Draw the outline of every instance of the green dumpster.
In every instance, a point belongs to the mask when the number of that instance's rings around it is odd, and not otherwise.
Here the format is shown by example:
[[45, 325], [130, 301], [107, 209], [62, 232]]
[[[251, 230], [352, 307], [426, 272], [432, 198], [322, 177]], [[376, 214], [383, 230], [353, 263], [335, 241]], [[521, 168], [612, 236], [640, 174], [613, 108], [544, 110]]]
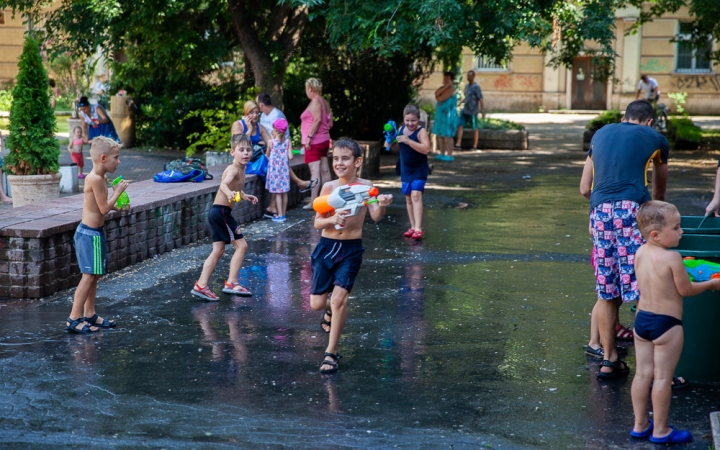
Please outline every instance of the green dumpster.
[[[717, 347], [720, 342], [720, 291], [708, 291], [697, 296], [685, 298], [683, 315], [684, 341], [683, 351], [677, 368], [676, 373], [693, 381], [706, 382], [720, 382], [720, 352]], [[684, 233], [679, 245], [675, 250], [679, 251], [683, 257], [689, 256], [714, 262], [720, 263], [720, 218], [709, 218], [700, 226], [704, 218], [687, 216], [681, 218], [681, 223]]]

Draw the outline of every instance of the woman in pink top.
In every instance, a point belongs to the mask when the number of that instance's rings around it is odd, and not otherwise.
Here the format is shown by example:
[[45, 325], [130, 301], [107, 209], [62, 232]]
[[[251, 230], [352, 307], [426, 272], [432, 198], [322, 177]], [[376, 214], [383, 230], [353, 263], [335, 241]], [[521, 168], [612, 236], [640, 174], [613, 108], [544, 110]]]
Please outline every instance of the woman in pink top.
[[304, 161], [309, 166], [311, 173], [311, 180], [320, 177], [321, 183], [312, 189], [311, 202], [303, 208], [312, 210], [312, 201], [317, 197], [319, 190], [325, 182], [331, 181], [328, 162], [328, 152], [330, 148], [330, 136], [329, 131], [333, 124], [332, 113], [329, 103], [322, 96], [322, 83], [317, 79], [311, 78], [306, 81], [306, 93], [311, 102], [301, 116], [301, 127], [302, 143], [305, 150]]

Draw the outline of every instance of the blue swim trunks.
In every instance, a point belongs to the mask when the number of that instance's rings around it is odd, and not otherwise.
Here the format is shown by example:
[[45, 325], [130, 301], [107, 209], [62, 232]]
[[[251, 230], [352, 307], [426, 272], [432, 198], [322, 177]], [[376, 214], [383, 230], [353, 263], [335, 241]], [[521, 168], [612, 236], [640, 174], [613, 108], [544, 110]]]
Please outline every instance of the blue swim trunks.
[[92, 228], [80, 223], [76, 230], [74, 237], [74, 244], [79, 268], [82, 273], [97, 275], [104, 275], [106, 272], [106, 236], [103, 228]]
[[423, 192], [427, 180], [414, 180], [408, 183], [406, 182], [402, 182], [402, 193], [405, 195], [410, 195], [412, 191], [418, 191]]
[[350, 292], [361, 267], [364, 250], [361, 239], [349, 240], [339, 240], [322, 237], [312, 255], [312, 274], [311, 295], [321, 295], [332, 291], [333, 286], [338, 286]]

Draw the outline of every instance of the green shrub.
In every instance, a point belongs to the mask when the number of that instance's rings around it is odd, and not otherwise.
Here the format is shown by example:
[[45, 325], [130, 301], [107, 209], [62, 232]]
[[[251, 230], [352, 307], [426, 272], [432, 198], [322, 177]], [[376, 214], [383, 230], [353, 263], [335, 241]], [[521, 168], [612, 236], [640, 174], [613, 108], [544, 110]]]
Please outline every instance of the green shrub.
[[55, 138], [56, 122], [53, 110], [50, 105], [48, 76], [43, 64], [38, 43], [30, 37], [26, 37], [22, 54], [19, 59], [17, 82], [12, 92], [13, 100], [10, 112], [10, 133], [6, 143], [9, 153], [4, 161], [3, 169], [6, 173], [16, 175], [56, 174], [59, 169], [59, 143]]
[[12, 92], [9, 90], [0, 90], [0, 111], [10, 111], [10, 110], [12, 103], [13, 98], [12, 96]]
[[242, 116], [243, 112], [243, 105], [239, 102], [225, 104], [223, 109], [204, 109], [191, 111], [178, 122], [182, 125], [186, 122], [194, 118], [201, 118], [204, 130], [201, 132], [193, 132], [186, 137], [190, 143], [186, 150], [187, 156], [192, 156], [198, 151], [210, 151], [229, 152], [230, 146], [231, 129], [233, 122]]
[[496, 130], [523, 130], [526, 128], [524, 126], [515, 122], [500, 119], [490, 118], [477, 118], [477, 129]]
[[679, 118], [675, 117], [670, 117], [668, 125], [668, 133], [676, 141], [680, 139], [695, 143], [699, 143], [703, 135], [702, 129], [693, 123], [691, 119], [684, 117]]
[[622, 113], [618, 110], [609, 110], [602, 113], [589, 121], [585, 128], [590, 131], [596, 131], [608, 124], [619, 123], [623, 117]]

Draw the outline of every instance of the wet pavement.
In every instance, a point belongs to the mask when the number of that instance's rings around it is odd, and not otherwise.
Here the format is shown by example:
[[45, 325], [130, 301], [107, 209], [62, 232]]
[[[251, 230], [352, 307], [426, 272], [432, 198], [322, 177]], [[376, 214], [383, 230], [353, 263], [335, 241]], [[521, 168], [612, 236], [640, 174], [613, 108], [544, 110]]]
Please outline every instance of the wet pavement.
[[[319, 329], [320, 313], [309, 309], [310, 255], [318, 237], [308, 212], [292, 209], [287, 223], [256, 222], [245, 229], [250, 249], [239, 280], [255, 294], [249, 300], [222, 295], [220, 303], [204, 303], [189, 294], [210, 248], [209, 242], [180, 249], [111, 275], [98, 285], [98, 312], [119, 320], [119, 328], [88, 336], [68, 335], [60, 330], [69, 311], [73, 293], [67, 291], [39, 302], [0, 302], [0, 446], [10, 448], [54, 448], [79, 443], [126, 448], [475, 448], [650, 449], [653, 444], [633, 442], [627, 434], [633, 422], [629, 378], [600, 383], [596, 380], [597, 363], [582, 354], [589, 334], [589, 312], [595, 300], [587, 221], [587, 203], [577, 191], [584, 155], [578, 146], [561, 138], [583, 124], [572, 120], [566, 124], [538, 124], [530, 152], [489, 152], [460, 154], [454, 164], [437, 162], [426, 195], [425, 241], [417, 242], [400, 237], [408, 225], [403, 201], [391, 172], [395, 159], [386, 157], [378, 184], [397, 199], [382, 222], [364, 224], [364, 264], [350, 298], [348, 322], [340, 343], [340, 373], [322, 377], [317, 371], [328, 337]], [[709, 198], [717, 151], [676, 154], [668, 197], [686, 214], [699, 214]], [[720, 410], [720, 384], [696, 384], [673, 393], [672, 423], [692, 431], [696, 442], [683, 448], [704, 450], [711, 446], [709, 412]], [[215, 271], [212, 287], [218, 293], [230, 260], [226, 255]], [[633, 315], [623, 307], [620, 320], [631, 324]], [[634, 369], [634, 351], [631, 347], [627, 360]]]

